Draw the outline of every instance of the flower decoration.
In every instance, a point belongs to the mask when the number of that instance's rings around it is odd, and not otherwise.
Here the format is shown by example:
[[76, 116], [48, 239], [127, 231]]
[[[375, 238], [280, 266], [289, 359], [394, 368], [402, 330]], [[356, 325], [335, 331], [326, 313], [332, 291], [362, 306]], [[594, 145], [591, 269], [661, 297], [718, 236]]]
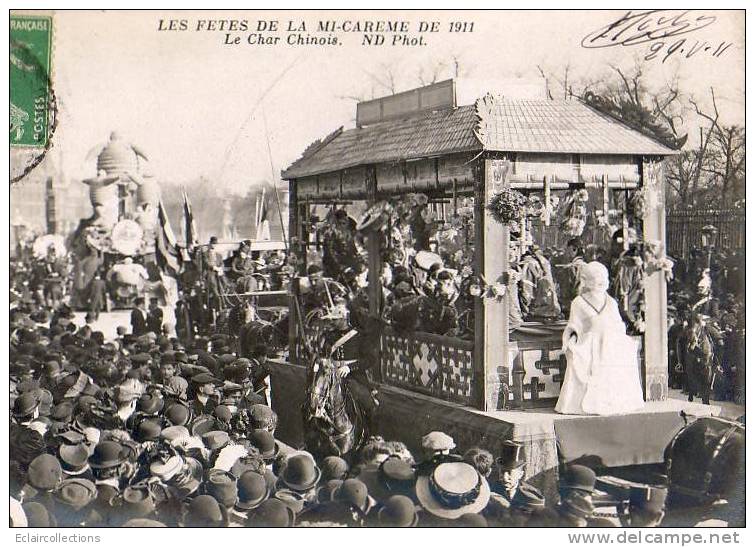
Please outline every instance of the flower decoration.
[[510, 189], [504, 189], [493, 195], [487, 207], [495, 220], [501, 224], [506, 225], [513, 221], [520, 221], [525, 210], [525, 207], [528, 203], [527, 198], [520, 192]]

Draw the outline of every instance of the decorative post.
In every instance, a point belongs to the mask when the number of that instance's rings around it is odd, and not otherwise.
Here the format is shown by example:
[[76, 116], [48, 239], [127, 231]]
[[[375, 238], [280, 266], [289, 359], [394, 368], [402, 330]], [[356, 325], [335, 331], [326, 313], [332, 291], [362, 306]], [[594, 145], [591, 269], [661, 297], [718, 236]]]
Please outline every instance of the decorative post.
[[[482, 204], [483, 244], [476, 252], [483, 253], [483, 274], [488, 283], [498, 283], [506, 280], [509, 267], [509, 248], [510, 230], [508, 225], [499, 224], [485, 207], [494, 194], [509, 186], [510, 161], [495, 159], [485, 159], [484, 170], [484, 200]], [[500, 301], [488, 298], [484, 299], [483, 352], [484, 378], [484, 394], [485, 410], [495, 410], [502, 406], [499, 395], [502, 390], [508, 391], [508, 386], [501, 385], [507, 378], [498, 371], [500, 366], [503, 372], [508, 372], [509, 358], [509, 296], [508, 291]]]
[[[289, 238], [288, 247], [289, 252], [295, 263], [298, 263], [301, 250], [301, 242], [299, 211], [299, 205], [297, 200], [296, 179], [289, 180], [289, 227], [288, 234]], [[303, 273], [299, 270], [294, 272], [289, 282], [289, 345], [289, 360], [291, 363], [298, 362], [297, 339], [298, 328], [297, 324], [298, 320], [298, 307], [297, 302], [299, 291], [298, 278]]]
[[[668, 395], [668, 337], [667, 314], [667, 290], [664, 272], [655, 272], [645, 278], [645, 299], [648, 304], [646, 311], [646, 324], [644, 336], [644, 365], [643, 376], [646, 401], [664, 401]], [[644, 157], [642, 163], [642, 187], [646, 197], [643, 221], [644, 239], [658, 241], [666, 248], [665, 225], [664, 165], [662, 160]]]

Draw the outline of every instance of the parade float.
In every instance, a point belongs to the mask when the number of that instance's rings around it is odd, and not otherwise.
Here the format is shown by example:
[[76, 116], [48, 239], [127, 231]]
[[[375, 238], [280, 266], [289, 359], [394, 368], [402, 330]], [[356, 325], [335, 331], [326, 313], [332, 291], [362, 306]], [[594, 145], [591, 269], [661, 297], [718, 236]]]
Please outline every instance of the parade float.
[[159, 220], [160, 208], [160, 188], [150, 169], [147, 156], [137, 147], [127, 142], [115, 131], [97, 154], [96, 163], [97, 176], [81, 181], [88, 186], [93, 213], [91, 217], [81, 220], [68, 245], [74, 253], [74, 302], [81, 306], [86, 302], [89, 283], [97, 271], [107, 280], [111, 299], [116, 307], [130, 307], [137, 296], [157, 296], [164, 302], [170, 299], [168, 287], [173, 285], [157, 266], [158, 242], [161, 228]]
[[[402, 264], [421, 277], [437, 256], [458, 273], [459, 298], [467, 302], [457, 330], [440, 334], [383, 323], [379, 333], [379, 433], [418, 449], [417, 440], [433, 429], [451, 433], [460, 449], [483, 445], [497, 454], [504, 439], [524, 441], [527, 458], [526, 474], [552, 496], [555, 489], [558, 463], [592, 455], [609, 467], [663, 462], [663, 450], [682, 425], [681, 403], [668, 399], [666, 284], [671, 268], [664, 254], [664, 160], [675, 150], [579, 100], [513, 99], [487, 94], [471, 105], [457, 106], [453, 80], [358, 104], [355, 129], [340, 128], [310, 146], [281, 176], [290, 183], [290, 253], [302, 279], [312, 258], [330, 253], [342, 264], [331, 233], [322, 238], [322, 213], [355, 218], [368, 262], [369, 314], [380, 317], [382, 263]], [[562, 314], [518, 320], [510, 314], [517, 280], [510, 265], [510, 253], [520, 257], [526, 249], [562, 250], [569, 238], [578, 236], [627, 264], [635, 281], [634, 293], [619, 296], [630, 332], [642, 345], [637, 364], [647, 406], [639, 413], [614, 417], [561, 416], [553, 412], [565, 370], [561, 336], [565, 325]], [[273, 406], [279, 405], [280, 436], [292, 446], [302, 443], [301, 419], [290, 412], [306, 393], [305, 339], [313, 334], [303, 320], [297, 293], [301, 284], [294, 283], [291, 298], [289, 360], [273, 364]], [[710, 407], [695, 406], [696, 413], [710, 414]]]

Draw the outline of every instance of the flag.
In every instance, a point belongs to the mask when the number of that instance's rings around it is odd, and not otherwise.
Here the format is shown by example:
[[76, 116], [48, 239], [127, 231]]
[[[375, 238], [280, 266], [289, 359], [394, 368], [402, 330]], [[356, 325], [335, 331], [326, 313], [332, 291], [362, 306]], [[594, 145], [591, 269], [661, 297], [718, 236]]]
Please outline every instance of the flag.
[[156, 237], [157, 259], [158, 263], [163, 270], [170, 270], [173, 274], [178, 274], [181, 268], [178, 250], [176, 246], [176, 239], [162, 201], [160, 199], [158, 214], [158, 232]]
[[192, 208], [185, 189], [182, 190], [183, 195], [184, 229], [184, 235], [186, 244], [186, 248], [190, 251], [198, 244], [197, 232], [194, 220]]
[[261, 196], [258, 197], [256, 231], [256, 240], [265, 240], [265, 229], [267, 229], [267, 240], [270, 240], [269, 229], [269, 224], [267, 221], [266, 191], [265, 187], [263, 187]]

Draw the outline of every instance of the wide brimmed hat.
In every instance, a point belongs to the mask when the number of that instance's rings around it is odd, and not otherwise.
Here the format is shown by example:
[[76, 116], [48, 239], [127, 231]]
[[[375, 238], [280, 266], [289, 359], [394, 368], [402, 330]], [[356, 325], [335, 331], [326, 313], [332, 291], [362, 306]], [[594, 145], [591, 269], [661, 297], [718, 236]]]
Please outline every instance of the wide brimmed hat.
[[127, 460], [129, 450], [121, 444], [115, 441], [103, 441], [98, 443], [89, 459], [90, 466], [95, 469], [108, 468], [119, 466]]
[[30, 485], [38, 490], [49, 491], [56, 487], [60, 482], [62, 477], [62, 470], [59, 460], [52, 455], [48, 454], [40, 454], [31, 461], [27, 473], [27, 480]]
[[127, 513], [124, 517], [130, 519], [143, 518], [153, 514], [155, 510], [155, 504], [151, 493], [148, 487], [132, 486], [128, 486], [124, 490], [121, 496], [122, 503], [120, 508]]
[[229, 434], [224, 431], [215, 430], [202, 434], [202, 440], [207, 448], [212, 451], [220, 450], [229, 444], [230, 440]]
[[524, 452], [524, 445], [523, 443], [511, 440], [505, 440], [502, 444], [499, 458], [497, 460], [498, 465], [501, 470], [512, 470], [524, 466], [526, 463]]
[[203, 414], [198, 416], [193, 420], [191, 430], [192, 435], [202, 437], [207, 433], [217, 430], [217, 423], [215, 417], [211, 415]]
[[401, 495], [397, 495], [387, 498], [378, 512], [378, 520], [381, 526], [396, 527], [416, 527], [418, 523], [419, 519], [414, 503], [410, 498]]
[[237, 489], [237, 479], [229, 472], [217, 469], [213, 469], [208, 472], [206, 481], [204, 482], [205, 493], [215, 498], [222, 507], [230, 508], [236, 505], [238, 492]]
[[429, 476], [425, 475], [418, 477], [416, 485], [416, 494], [421, 506], [434, 515], [448, 519], [455, 519], [466, 513], [477, 513], [487, 506], [490, 498], [490, 490], [487, 480], [483, 477], [469, 464], [462, 462], [449, 462], [438, 465]]
[[528, 483], [523, 482], [519, 486], [511, 501], [511, 505], [512, 507], [520, 510], [529, 512], [545, 508], [545, 499], [540, 490]]
[[76, 511], [81, 510], [97, 497], [97, 489], [94, 483], [87, 479], [75, 478], [63, 480], [56, 491], [55, 496], [56, 501]]
[[236, 507], [242, 510], [248, 510], [256, 508], [269, 497], [270, 491], [264, 476], [253, 471], [247, 471], [238, 479], [237, 486], [237, 496]]

